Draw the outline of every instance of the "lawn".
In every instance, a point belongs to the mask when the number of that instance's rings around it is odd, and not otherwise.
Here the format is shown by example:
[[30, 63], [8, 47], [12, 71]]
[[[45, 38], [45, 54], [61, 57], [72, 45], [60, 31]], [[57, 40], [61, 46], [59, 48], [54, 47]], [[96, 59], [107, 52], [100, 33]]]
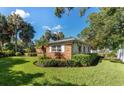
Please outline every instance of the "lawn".
[[74, 68], [68, 67], [70, 68], [65, 67], [53, 68], [55, 67], [48, 68], [38, 67], [34, 65], [33, 64], [33, 63], [36, 59], [36, 57], [9, 57], [7, 58], [0, 58], [0, 85], [82, 85], [86, 86], [95, 85], [124, 85], [124, 64], [116, 62], [107, 61], [104, 60], [96, 66], [88, 67], [72, 67]]

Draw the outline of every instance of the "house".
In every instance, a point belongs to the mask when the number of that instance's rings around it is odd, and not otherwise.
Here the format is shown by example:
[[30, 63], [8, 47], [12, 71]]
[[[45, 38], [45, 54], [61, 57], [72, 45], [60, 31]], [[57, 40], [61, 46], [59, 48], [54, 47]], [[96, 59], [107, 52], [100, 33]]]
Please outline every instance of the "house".
[[[71, 59], [71, 58], [73, 54], [86, 53], [90, 53], [90, 51], [91, 47], [88, 45], [84, 43], [80, 40], [75, 38], [68, 38], [66, 39], [54, 41], [49, 42], [48, 46], [46, 46], [46, 51], [45, 49], [46, 56], [50, 57], [51, 58], [55, 58], [59, 57], [60, 58]], [[38, 54], [42, 54], [43, 53], [42, 49], [36, 49], [36, 50]]]

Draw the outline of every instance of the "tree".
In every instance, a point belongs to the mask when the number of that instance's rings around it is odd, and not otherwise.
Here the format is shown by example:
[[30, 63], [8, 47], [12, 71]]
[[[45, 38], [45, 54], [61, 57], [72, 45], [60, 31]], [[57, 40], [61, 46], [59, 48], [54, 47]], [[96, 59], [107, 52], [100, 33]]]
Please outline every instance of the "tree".
[[0, 15], [0, 41], [1, 51], [2, 49], [3, 43], [9, 40], [10, 39], [8, 34], [7, 31], [7, 21], [5, 16], [1, 14]]
[[[55, 15], [60, 18], [62, 17], [62, 15], [66, 13], [68, 16], [70, 13], [74, 8], [72, 7], [56, 7], [55, 10]], [[79, 8], [79, 16], [83, 16], [85, 14], [86, 10], [90, 9], [88, 8], [90, 7], [82, 7], [84, 8]]]
[[51, 38], [52, 32], [50, 30], [46, 30], [45, 33], [44, 37], [48, 42]]
[[34, 38], [35, 31], [33, 27], [30, 23], [24, 22], [21, 28], [21, 31], [19, 33], [19, 38], [24, 42], [25, 46], [30, 47], [31, 40]]
[[51, 36], [51, 39], [55, 41], [58, 40], [64, 39], [64, 33], [62, 32], [53, 32]]
[[89, 16], [89, 20], [90, 24], [89, 27], [88, 27], [82, 31], [81, 32], [79, 36], [79, 37], [83, 39], [87, 42], [91, 44], [94, 48], [98, 48], [102, 49], [105, 48], [114, 49], [118, 49], [120, 45], [124, 44], [124, 18], [123, 11], [124, 13], [124, 8], [101, 8], [101, 11], [98, 13], [94, 13]]
[[10, 30], [11, 32], [14, 40], [15, 37], [15, 50], [17, 53], [17, 37], [18, 33], [21, 29], [23, 22], [24, 22], [22, 18], [18, 15], [14, 13], [10, 15], [9, 15], [7, 19], [8, 19], [9, 32]]
[[39, 40], [35, 40], [35, 42], [36, 48], [40, 48], [43, 52], [43, 55], [46, 56], [46, 47], [48, 44], [48, 40], [45, 39], [43, 35]]

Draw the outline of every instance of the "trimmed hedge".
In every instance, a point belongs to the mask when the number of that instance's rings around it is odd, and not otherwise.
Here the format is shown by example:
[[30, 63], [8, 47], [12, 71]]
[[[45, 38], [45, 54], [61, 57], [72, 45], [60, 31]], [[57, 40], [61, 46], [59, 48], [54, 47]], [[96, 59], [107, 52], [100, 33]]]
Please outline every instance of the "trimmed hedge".
[[76, 54], [75, 56], [74, 54], [71, 60], [59, 59], [50, 59], [46, 57], [43, 57], [43, 56], [38, 59], [38, 64], [42, 65], [40, 66], [49, 67], [74, 67], [89, 66], [98, 64], [98, 62], [100, 58], [97, 54]]

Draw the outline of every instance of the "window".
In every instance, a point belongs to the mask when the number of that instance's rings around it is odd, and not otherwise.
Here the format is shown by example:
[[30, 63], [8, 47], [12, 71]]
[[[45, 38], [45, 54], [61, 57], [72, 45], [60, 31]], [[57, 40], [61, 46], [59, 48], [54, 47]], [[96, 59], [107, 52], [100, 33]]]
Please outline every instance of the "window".
[[64, 52], [64, 46], [60, 45], [55, 45], [57, 46], [50, 46], [50, 52]]

